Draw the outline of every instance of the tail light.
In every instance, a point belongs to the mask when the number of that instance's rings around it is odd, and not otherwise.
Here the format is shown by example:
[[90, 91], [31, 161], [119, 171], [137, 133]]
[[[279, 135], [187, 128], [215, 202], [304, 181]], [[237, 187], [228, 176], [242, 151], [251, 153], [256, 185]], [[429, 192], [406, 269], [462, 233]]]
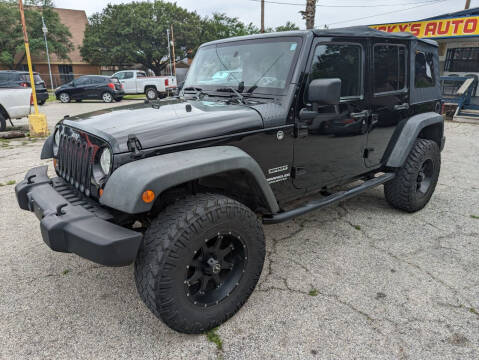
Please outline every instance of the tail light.
[[26, 82], [22, 82], [21, 84], [20, 82], [20, 86], [24, 87], [28, 87], [28, 83]]
[[169, 84], [169, 79], [165, 79], [165, 86], [168, 86]]
[[112, 83], [108, 83], [108, 87], [112, 89], [113, 90], [115, 90], [115, 85]]
[[30, 100], [30, 105], [33, 105], [34, 101], [33, 100], [33, 93], [31, 93]]
[[124, 84], [122, 82], [121, 86], [121, 89], [124, 89]]

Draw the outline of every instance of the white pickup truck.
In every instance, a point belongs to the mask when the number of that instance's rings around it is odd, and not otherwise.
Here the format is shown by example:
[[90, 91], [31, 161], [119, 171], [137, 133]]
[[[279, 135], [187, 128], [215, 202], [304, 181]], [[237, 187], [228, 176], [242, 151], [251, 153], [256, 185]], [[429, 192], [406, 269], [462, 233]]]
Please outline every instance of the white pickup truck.
[[177, 87], [176, 76], [170, 76], [148, 77], [144, 71], [136, 70], [126, 70], [124, 71], [119, 71], [112, 75], [112, 77], [117, 77], [122, 84], [125, 94], [140, 94], [144, 93], [149, 100], [154, 100], [159, 97], [161, 98], [165, 97], [170, 93], [175, 91]]
[[31, 107], [32, 101], [32, 92], [30, 88], [17, 87], [19, 88], [0, 88], [0, 131], [5, 131], [7, 119], [11, 120], [25, 117], [29, 115]]

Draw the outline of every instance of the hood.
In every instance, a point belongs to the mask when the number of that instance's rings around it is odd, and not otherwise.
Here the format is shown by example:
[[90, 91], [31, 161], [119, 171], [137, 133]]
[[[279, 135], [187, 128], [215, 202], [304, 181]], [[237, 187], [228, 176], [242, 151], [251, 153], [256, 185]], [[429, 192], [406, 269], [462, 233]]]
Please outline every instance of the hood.
[[245, 105], [229, 105], [221, 102], [203, 101], [189, 101], [179, 99], [170, 101], [162, 101], [157, 104], [141, 104], [129, 105], [92, 112], [73, 117], [69, 117], [63, 120], [64, 125], [76, 128], [107, 140], [110, 144], [114, 153], [128, 152], [127, 141], [129, 135], [135, 135], [140, 142], [143, 149], [218, 136], [228, 134], [259, 129], [263, 128], [263, 122], [259, 112]]

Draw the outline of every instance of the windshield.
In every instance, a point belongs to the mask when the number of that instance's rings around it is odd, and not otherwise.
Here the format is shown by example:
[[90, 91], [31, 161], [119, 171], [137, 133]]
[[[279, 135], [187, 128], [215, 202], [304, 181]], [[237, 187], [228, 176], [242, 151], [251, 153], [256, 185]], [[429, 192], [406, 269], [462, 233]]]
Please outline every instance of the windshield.
[[286, 87], [293, 70], [292, 66], [296, 61], [301, 43], [301, 38], [295, 37], [283, 38], [275, 38], [226, 43], [202, 47], [197, 53], [184, 85], [185, 89], [191, 88], [209, 90], [216, 90], [223, 87], [248, 90], [256, 90], [263, 93], [279, 93]]

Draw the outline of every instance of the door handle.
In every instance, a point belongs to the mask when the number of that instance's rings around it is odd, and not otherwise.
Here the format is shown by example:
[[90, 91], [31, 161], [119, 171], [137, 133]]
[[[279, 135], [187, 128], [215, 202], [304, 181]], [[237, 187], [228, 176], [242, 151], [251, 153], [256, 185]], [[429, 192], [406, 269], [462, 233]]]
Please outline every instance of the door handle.
[[369, 110], [362, 110], [364, 111], [353, 113], [351, 113], [350, 116], [355, 119], [363, 118], [365, 117], [369, 117]]
[[394, 109], [394, 111], [408, 110], [409, 108], [409, 104], [407, 103], [402, 103], [404, 104], [396, 105], [395, 105], [393, 109]]

